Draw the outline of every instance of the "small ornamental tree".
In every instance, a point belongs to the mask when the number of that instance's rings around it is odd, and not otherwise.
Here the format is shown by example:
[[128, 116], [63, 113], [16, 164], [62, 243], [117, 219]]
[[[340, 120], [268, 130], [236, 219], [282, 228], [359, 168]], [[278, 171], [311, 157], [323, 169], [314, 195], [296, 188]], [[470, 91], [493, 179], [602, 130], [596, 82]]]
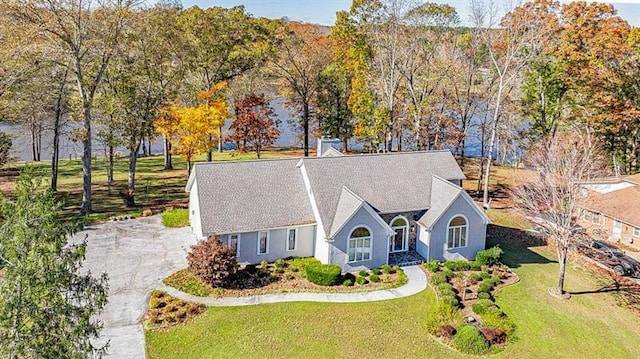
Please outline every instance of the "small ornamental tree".
[[237, 262], [235, 250], [225, 244], [217, 237], [213, 236], [193, 246], [191, 251], [187, 256], [190, 271], [204, 282], [214, 287], [219, 287], [227, 285], [232, 275], [236, 273], [237, 269]]
[[234, 102], [236, 117], [229, 129], [232, 132], [226, 140], [234, 142], [240, 152], [254, 151], [259, 159], [263, 148], [272, 145], [276, 139], [280, 137], [280, 132], [276, 127], [280, 123], [275, 112], [263, 95], [250, 94], [242, 100], [238, 100]]

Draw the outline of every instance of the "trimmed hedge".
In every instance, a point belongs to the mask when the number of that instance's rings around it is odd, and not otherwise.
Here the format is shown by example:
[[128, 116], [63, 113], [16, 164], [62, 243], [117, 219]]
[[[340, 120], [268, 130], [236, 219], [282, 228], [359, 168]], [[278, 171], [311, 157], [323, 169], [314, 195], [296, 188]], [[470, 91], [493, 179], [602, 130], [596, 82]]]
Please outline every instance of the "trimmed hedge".
[[468, 325], [463, 325], [458, 331], [453, 340], [453, 346], [460, 351], [467, 354], [481, 355], [486, 354], [489, 348], [489, 344], [479, 330], [475, 327]]
[[493, 264], [498, 263], [503, 253], [503, 251], [500, 247], [496, 246], [489, 249], [477, 252], [476, 257], [476, 262], [481, 265], [489, 265]]
[[471, 266], [469, 261], [465, 260], [460, 260], [452, 261], [454, 260], [449, 260], [444, 263], [444, 266], [448, 269], [452, 271], [464, 271], [469, 270]]
[[341, 267], [337, 265], [325, 264], [314, 264], [310, 265], [306, 265], [304, 269], [306, 278], [311, 282], [318, 285], [326, 286], [330, 286], [334, 285], [338, 283], [341, 277]]

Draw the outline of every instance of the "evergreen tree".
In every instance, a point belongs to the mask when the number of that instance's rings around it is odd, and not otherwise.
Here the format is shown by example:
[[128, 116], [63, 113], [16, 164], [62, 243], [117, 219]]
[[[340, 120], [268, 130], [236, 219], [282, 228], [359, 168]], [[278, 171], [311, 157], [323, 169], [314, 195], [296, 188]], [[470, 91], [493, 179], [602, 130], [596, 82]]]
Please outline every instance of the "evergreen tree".
[[102, 325], [96, 318], [107, 302], [107, 276], [94, 277], [90, 272], [81, 271], [87, 244], [86, 239], [78, 243], [68, 241], [69, 236], [79, 227], [60, 218], [61, 203], [56, 200], [51, 189], [41, 190], [41, 181], [30, 167], [23, 171], [17, 182], [15, 202], [2, 197], [0, 205], [0, 357], [17, 358], [86, 358], [92, 356], [101, 357], [105, 348], [95, 347], [90, 340], [97, 338]]

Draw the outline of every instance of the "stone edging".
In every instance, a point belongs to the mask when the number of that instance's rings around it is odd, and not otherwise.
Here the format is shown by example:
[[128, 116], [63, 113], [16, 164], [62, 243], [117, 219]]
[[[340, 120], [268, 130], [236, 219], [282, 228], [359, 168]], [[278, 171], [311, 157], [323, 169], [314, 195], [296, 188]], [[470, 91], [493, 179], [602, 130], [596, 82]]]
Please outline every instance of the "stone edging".
[[417, 265], [402, 268], [407, 277], [407, 284], [397, 288], [355, 293], [325, 293], [303, 292], [267, 294], [243, 297], [201, 297], [186, 293], [162, 283], [156, 289], [166, 292], [175, 298], [208, 306], [242, 306], [284, 302], [322, 302], [345, 303], [366, 302], [396, 299], [416, 294], [427, 288], [427, 278], [425, 272]]

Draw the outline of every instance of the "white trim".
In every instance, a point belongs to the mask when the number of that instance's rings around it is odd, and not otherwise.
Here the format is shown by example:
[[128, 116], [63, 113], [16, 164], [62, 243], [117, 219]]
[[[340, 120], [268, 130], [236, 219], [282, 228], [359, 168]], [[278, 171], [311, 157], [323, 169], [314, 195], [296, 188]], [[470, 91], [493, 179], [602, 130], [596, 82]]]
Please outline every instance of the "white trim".
[[[347, 238], [347, 263], [351, 263], [364, 262], [369, 261], [373, 259], [373, 232], [369, 226], [362, 224], [357, 224], [351, 229]], [[350, 243], [352, 234], [355, 230], [361, 228], [365, 228], [369, 233], [369, 237], [355, 237], [361, 239], [369, 238], [369, 258], [364, 260], [364, 252], [362, 260], [357, 260], [357, 252], [356, 255], [356, 260], [352, 261], [349, 260], [349, 255]], [[354, 247], [357, 248], [359, 247]]]
[[[297, 227], [291, 227], [286, 229], [285, 247], [285, 251], [290, 252], [296, 251], [297, 250], [297, 246], [299, 239], [298, 235], [299, 235]], [[294, 247], [293, 249], [289, 249], [289, 232], [291, 231], [293, 230], [295, 234], [294, 241]]]
[[[404, 229], [403, 233], [404, 233], [402, 246], [402, 250], [391, 250], [390, 248], [390, 253], [396, 253], [408, 251], [408, 245], [409, 233], [410, 227], [408, 219], [402, 215], [398, 215], [389, 222], [389, 226], [394, 230], [394, 232], [398, 229]], [[405, 226], [393, 226], [393, 222], [397, 220], [397, 219], [401, 219], [405, 221]], [[389, 235], [390, 239], [396, 240], [395, 239], [397, 232], [393, 235]], [[391, 247], [391, 244], [388, 245]]]
[[636, 237], [640, 237], [640, 228], [634, 226], [632, 232], [633, 236]]
[[241, 233], [231, 233], [227, 235], [227, 245], [230, 246], [231, 246], [231, 237], [233, 236], [237, 236], [236, 249], [236, 258], [239, 258], [240, 256], [240, 249]]
[[448, 180], [436, 175], [432, 175], [432, 182], [433, 178], [437, 179], [445, 183], [458, 189], [459, 191], [458, 195], [454, 197], [442, 211], [439, 216], [435, 219], [431, 225], [426, 228], [432, 229], [435, 224], [439, 222], [441, 218], [444, 214], [459, 197], [465, 198], [465, 200], [471, 207], [482, 219], [485, 225], [491, 224], [489, 217], [484, 213], [465, 190], [461, 187], [452, 183]]
[[354, 196], [362, 202], [350, 215], [343, 223], [335, 232], [329, 234], [332, 238], [343, 230], [345, 226], [349, 223], [361, 208], [364, 208], [369, 214], [373, 218], [386, 230], [388, 236], [395, 235], [395, 231], [376, 213], [370, 205], [359, 196], [345, 186], [343, 186], [343, 190], [347, 190], [349, 192]]
[[[267, 255], [269, 252], [270, 232], [270, 231], [266, 230], [268, 231], [258, 231], [257, 244], [257, 255]], [[260, 247], [261, 233], [265, 233], [267, 234], [266, 239], [266, 251], [263, 253], [260, 252]]]
[[[469, 226], [469, 221], [467, 217], [463, 214], [455, 214], [450, 217], [449, 221], [447, 222], [445, 247], [447, 250], [454, 249], [466, 248], [468, 246]], [[461, 228], [465, 228], [465, 246], [459, 246], [449, 247], [449, 232], [452, 228], [456, 229]], [[453, 219], [458, 217], [462, 217], [465, 221], [465, 226], [457, 226], [451, 227], [451, 223]]]

